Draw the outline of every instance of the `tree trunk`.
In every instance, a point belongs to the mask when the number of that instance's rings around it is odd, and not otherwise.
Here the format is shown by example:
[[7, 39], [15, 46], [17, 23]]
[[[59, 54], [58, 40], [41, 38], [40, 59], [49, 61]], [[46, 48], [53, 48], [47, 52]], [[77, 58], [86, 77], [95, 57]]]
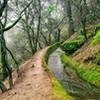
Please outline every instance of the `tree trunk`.
[[70, 0], [66, 0], [65, 2], [66, 8], [65, 7], [66, 11], [67, 14], [69, 27], [68, 26], [69, 37], [74, 34], [75, 30], [74, 32], [74, 25], [72, 15], [71, 5], [71, 1]]
[[38, 20], [37, 33], [36, 40], [35, 51], [37, 51], [38, 43], [39, 36], [40, 32], [41, 20], [41, 2], [42, 1], [38, 0], [38, 5], [39, 7], [38, 12], [39, 12], [38, 16]]
[[88, 9], [87, 8], [86, 0], [82, 0], [84, 1], [82, 5], [81, 5], [79, 10], [80, 12], [80, 16], [82, 28], [82, 33], [86, 41], [88, 40], [86, 29], [86, 23], [87, 17], [86, 19]]
[[[9, 83], [10, 87], [11, 88], [13, 84], [12, 75], [12, 71], [8, 64], [7, 57], [6, 44], [4, 36], [4, 34], [1, 30], [0, 34], [0, 38], [1, 46], [1, 61], [3, 68], [3, 72], [4, 72], [6, 71], [8, 75], [9, 79]], [[0, 29], [2, 30], [2, 25], [0, 25]], [[4, 74], [3, 76], [5, 76], [5, 73]]]

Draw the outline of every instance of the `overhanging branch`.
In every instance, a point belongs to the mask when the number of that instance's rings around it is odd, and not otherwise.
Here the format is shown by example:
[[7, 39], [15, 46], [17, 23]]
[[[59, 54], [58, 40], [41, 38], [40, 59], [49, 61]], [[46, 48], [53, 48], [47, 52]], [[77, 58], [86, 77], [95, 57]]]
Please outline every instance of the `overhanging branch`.
[[22, 17], [23, 15], [22, 14], [30, 5], [33, 1], [33, 0], [21, 11], [19, 18], [11, 25], [5, 28], [1, 29], [0, 30], [0, 31], [4, 32], [10, 29], [16, 25]]

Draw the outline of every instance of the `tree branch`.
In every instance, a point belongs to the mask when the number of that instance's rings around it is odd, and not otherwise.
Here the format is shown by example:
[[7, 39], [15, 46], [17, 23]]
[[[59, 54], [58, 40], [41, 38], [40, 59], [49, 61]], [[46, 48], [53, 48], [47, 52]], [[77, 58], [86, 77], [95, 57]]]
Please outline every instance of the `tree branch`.
[[6, 49], [9, 53], [14, 61], [17, 67], [17, 72], [19, 78], [19, 67], [18, 63], [10, 50], [6, 47]]
[[4, 32], [10, 29], [16, 25], [22, 17], [22, 13], [28, 8], [33, 1], [33, 0], [21, 11], [19, 18], [11, 25], [6, 28], [1, 29], [0, 32], [2, 29], [2, 32]]
[[1, 18], [4, 11], [5, 7], [6, 8], [8, 1], [9, 0], [3, 0], [5, 1], [1, 4], [0, 11], [0, 16]]

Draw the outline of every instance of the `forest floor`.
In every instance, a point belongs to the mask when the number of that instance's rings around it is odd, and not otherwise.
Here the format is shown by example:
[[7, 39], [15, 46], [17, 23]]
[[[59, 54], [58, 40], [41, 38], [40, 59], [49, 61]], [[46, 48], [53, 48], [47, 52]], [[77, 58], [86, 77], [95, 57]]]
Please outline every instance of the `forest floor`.
[[3, 94], [0, 94], [0, 100], [60, 100], [55, 96], [54, 96], [52, 88], [52, 84], [50, 78], [48, 74], [45, 70], [45, 68], [43, 68], [42, 63], [42, 57], [46, 49], [43, 49], [38, 52], [30, 59], [20, 66], [21, 70], [20, 68], [20, 75], [21, 73], [20, 77], [15, 80], [14, 85], [12, 89], [8, 91]]

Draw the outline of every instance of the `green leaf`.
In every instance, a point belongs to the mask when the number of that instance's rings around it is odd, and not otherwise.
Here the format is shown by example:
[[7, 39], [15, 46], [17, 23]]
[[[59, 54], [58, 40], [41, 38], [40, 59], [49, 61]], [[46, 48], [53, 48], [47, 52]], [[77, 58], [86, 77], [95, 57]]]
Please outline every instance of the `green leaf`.
[[49, 4], [48, 7], [48, 12], [51, 13], [54, 9], [54, 5], [53, 4]]

